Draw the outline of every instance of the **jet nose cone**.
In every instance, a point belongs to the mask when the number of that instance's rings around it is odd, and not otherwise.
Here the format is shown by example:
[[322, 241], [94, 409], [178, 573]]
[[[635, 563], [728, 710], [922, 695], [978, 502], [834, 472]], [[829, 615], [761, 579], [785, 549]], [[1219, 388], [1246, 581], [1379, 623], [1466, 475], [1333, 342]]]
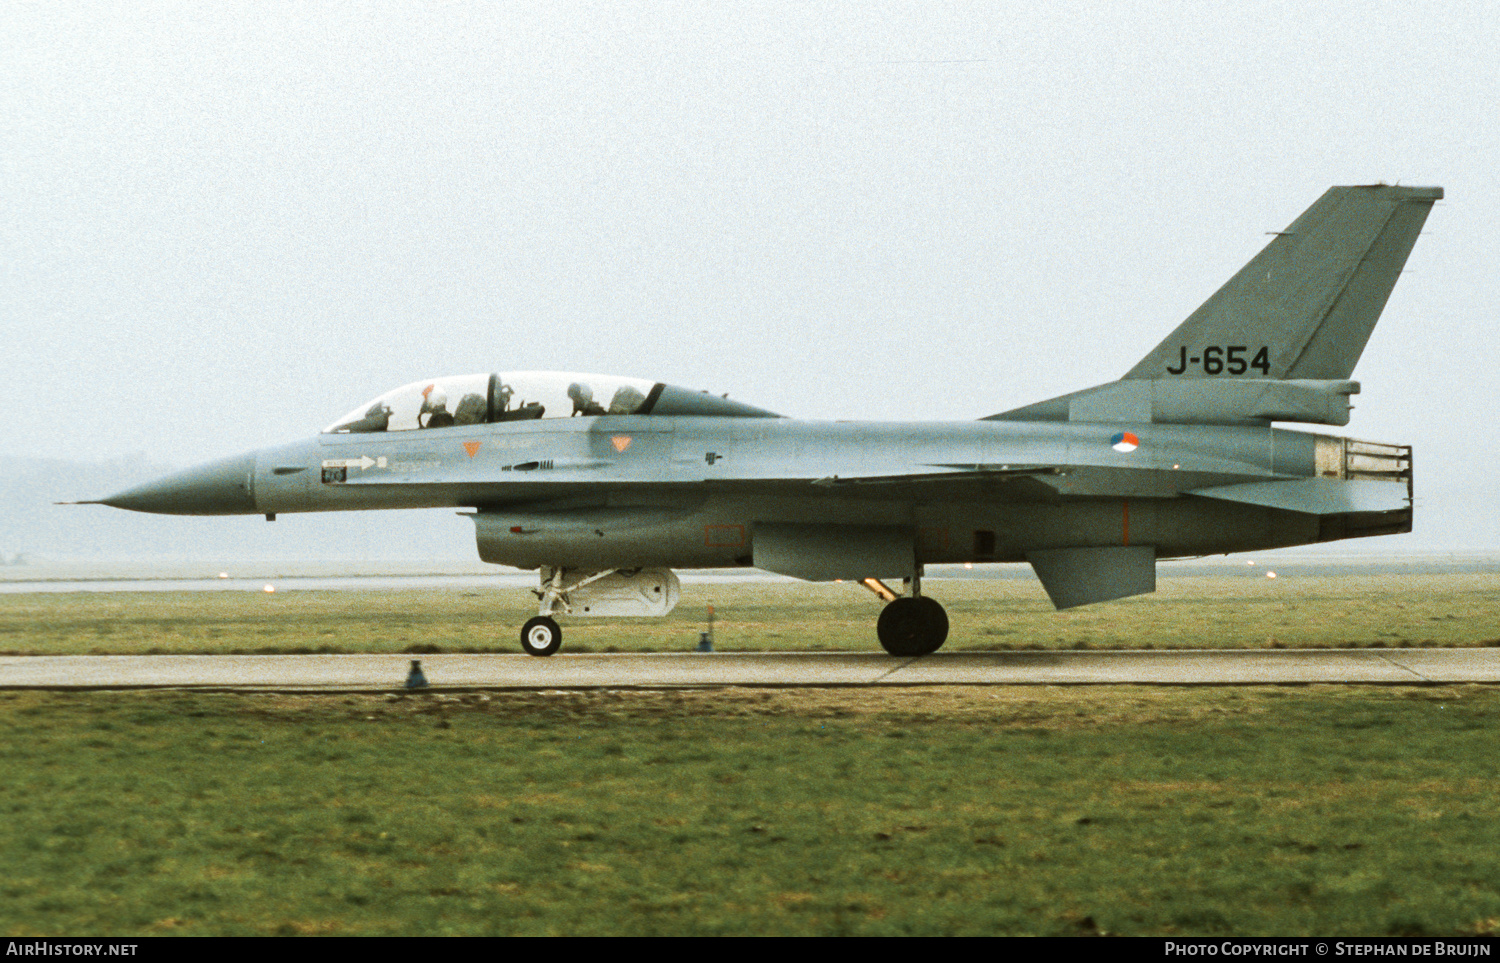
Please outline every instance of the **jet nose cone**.
[[253, 488], [256, 455], [252, 453], [210, 462], [116, 494], [101, 500], [104, 505], [135, 511], [168, 514], [205, 515], [251, 514], [256, 512]]

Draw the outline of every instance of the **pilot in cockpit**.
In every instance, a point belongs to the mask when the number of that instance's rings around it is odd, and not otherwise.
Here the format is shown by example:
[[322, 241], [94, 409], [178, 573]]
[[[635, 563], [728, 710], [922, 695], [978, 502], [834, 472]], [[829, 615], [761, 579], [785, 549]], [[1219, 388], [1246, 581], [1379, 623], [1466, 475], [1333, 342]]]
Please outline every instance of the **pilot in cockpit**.
[[601, 405], [594, 401], [593, 394], [591, 387], [585, 384], [575, 382], [570, 385], [567, 391], [567, 395], [573, 402], [572, 416], [592, 416], [603, 415], [607, 412]]
[[446, 406], [447, 402], [446, 394], [440, 391], [432, 391], [433, 385], [423, 392], [424, 398], [420, 414], [428, 415], [424, 424], [419, 416], [419, 424], [425, 428], [439, 428], [452, 426], [456, 423], [453, 414], [448, 411]]

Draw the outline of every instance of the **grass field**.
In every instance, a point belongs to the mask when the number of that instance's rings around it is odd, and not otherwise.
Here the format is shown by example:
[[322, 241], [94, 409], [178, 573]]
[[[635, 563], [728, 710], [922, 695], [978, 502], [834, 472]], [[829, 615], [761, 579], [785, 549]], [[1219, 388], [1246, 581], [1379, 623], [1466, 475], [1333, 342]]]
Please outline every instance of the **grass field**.
[[1495, 934], [1500, 931], [1500, 800], [1495, 773], [1500, 691], [1469, 688], [1041, 688], [472, 694], [464, 697], [294, 696], [169, 693], [0, 693], [0, 930], [11, 936], [62, 934]]
[[[371, 696], [0, 692], [0, 932], [11, 935], [171, 934], [1500, 934], [1500, 687], [1033, 687], [484, 693]], [[929, 582], [951, 613], [951, 649], [1497, 645], [1500, 588], [1495, 575], [1165, 579], [1157, 595], [1057, 614], [1029, 582]], [[487, 590], [458, 592], [143, 593], [0, 596], [0, 648], [9, 653], [513, 651], [524, 599]], [[669, 619], [567, 621], [570, 651], [691, 649], [710, 603], [720, 650], [872, 649], [876, 601], [854, 585], [692, 585]]]
[[[928, 580], [926, 592], [946, 604], [953, 627], [946, 651], [1063, 648], [1210, 648], [1500, 645], [1500, 574], [1372, 575], [1268, 579], [1250, 576], [1163, 578], [1155, 594], [1058, 613], [1031, 580]], [[59, 654], [518, 651], [518, 627], [536, 611], [529, 595], [512, 590], [467, 590], [451, 592], [399, 591], [108, 593], [0, 595], [0, 654]], [[695, 646], [710, 604], [716, 606], [715, 643], [720, 651], [878, 650], [873, 627], [880, 605], [873, 595], [851, 584], [737, 584], [685, 586], [682, 604], [666, 619], [564, 619], [565, 651], [681, 651]]]

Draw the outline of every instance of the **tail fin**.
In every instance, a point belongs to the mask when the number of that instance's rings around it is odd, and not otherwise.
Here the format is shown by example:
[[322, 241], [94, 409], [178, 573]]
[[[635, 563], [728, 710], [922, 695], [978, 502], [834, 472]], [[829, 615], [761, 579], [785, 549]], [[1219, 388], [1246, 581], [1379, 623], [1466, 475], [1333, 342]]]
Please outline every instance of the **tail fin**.
[[1444, 196], [1441, 187], [1374, 186], [1331, 188], [1129, 372], [1124, 379], [1170, 379], [1221, 376], [1281, 379], [1349, 379], [1434, 202]]

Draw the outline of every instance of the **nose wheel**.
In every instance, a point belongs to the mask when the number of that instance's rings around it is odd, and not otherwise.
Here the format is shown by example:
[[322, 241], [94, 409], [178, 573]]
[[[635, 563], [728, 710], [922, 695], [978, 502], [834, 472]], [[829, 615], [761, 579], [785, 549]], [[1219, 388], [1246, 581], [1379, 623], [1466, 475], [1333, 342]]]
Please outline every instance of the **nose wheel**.
[[909, 657], [932, 653], [942, 646], [948, 633], [949, 623], [945, 610], [937, 601], [925, 596], [902, 596], [888, 603], [882, 611], [877, 622], [877, 635], [884, 649], [891, 655]]
[[533, 656], [549, 656], [558, 650], [562, 641], [561, 629], [557, 622], [549, 616], [536, 616], [527, 621], [521, 631], [521, 646], [526, 653]]

